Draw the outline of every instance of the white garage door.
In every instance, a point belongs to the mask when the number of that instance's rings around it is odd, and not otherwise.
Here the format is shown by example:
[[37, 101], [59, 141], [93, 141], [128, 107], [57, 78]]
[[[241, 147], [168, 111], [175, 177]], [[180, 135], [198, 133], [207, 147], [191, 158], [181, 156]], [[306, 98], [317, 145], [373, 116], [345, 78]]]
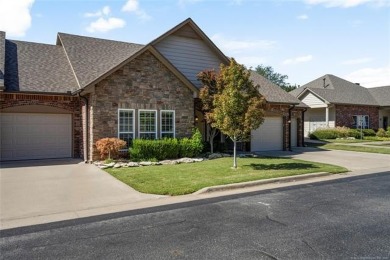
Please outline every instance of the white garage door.
[[298, 128], [297, 124], [297, 120], [296, 118], [292, 118], [291, 121], [291, 143], [292, 147], [297, 147], [297, 139], [298, 141], [297, 135], [298, 131], [297, 126]]
[[26, 113], [1, 113], [1, 150], [0, 159], [4, 161], [9, 160], [20, 160], [71, 157], [72, 143], [72, 123], [70, 114], [48, 114]]
[[262, 125], [257, 129], [252, 131], [251, 142], [251, 151], [260, 151], [283, 150], [283, 134], [282, 117], [266, 117]]

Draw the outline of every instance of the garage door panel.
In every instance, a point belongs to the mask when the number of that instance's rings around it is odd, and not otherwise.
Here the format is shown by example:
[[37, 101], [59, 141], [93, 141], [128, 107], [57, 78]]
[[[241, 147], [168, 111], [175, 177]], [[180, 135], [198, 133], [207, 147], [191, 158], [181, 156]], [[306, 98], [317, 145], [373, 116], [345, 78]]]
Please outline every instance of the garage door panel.
[[260, 151], [283, 150], [283, 132], [282, 117], [266, 117], [262, 125], [257, 129], [252, 131], [251, 144], [251, 151]]
[[72, 143], [72, 127], [70, 114], [53, 114], [3, 113], [1, 116], [1, 160], [20, 160], [33, 159], [60, 158], [71, 157]]

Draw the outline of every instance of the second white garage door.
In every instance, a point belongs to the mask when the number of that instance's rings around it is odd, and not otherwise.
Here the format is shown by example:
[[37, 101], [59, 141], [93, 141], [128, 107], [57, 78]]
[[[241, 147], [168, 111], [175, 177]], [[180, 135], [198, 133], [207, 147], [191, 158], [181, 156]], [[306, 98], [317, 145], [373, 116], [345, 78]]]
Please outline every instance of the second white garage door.
[[72, 157], [72, 123], [70, 114], [49, 114], [27, 113], [1, 113], [1, 150], [0, 159], [4, 161], [9, 160], [23, 160], [34, 159], [61, 158]]
[[266, 117], [262, 125], [257, 129], [252, 131], [251, 142], [251, 151], [260, 151], [283, 150], [283, 132], [282, 117]]

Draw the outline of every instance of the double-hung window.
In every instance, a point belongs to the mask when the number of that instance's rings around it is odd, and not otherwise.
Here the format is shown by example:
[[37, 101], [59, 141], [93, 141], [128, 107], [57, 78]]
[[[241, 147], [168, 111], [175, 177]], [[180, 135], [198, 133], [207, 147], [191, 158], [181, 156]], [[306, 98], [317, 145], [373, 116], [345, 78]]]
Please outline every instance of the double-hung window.
[[161, 110], [160, 113], [160, 124], [161, 130], [160, 128], [161, 133], [160, 137], [163, 138], [174, 138], [175, 136], [175, 112], [172, 110]]
[[118, 138], [127, 142], [127, 148], [131, 146], [132, 141], [134, 138], [134, 130], [135, 114], [133, 109], [119, 109], [118, 112]]
[[155, 110], [139, 110], [138, 113], [138, 118], [139, 138], [144, 139], [156, 139], [157, 137], [157, 111]]
[[369, 127], [369, 116], [367, 115], [356, 115], [354, 116], [353, 117], [353, 127], [355, 128], [359, 128], [368, 129]]

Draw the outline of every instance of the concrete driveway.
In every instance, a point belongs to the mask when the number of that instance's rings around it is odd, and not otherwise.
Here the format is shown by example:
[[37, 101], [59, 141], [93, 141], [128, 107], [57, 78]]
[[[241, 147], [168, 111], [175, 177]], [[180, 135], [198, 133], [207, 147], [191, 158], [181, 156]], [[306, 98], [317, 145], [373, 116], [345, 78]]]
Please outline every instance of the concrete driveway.
[[66, 160], [28, 161], [22, 162], [2, 163], [0, 171], [0, 229], [28, 224], [47, 222], [66, 219], [71, 219], [81, 217], [88, 211], [88, 216], [93, 211], [99, 212], [99, 209], [115, 206], [134, 203], [157, 198], [164, 196], [159, 196], [139, 193], [130, 187], [117, 180], [110, 175], [93, 165], [86, 164], [77, 160], [71, 160]]
[[296, 147], [292, 152], [280, 151], [262, 152], [258, 152], [258, 154], [267, 156], [271, 156], [288, 157], [310, 161], [338, 165], [346, 168], [351, 171], [365, 171], [369, 172], [384, 171], [388, 171], [390, 168], [390, 155], [386, 154], [369, 153], [335, 150], [326, 150], [317, 148], [307, 147]]

